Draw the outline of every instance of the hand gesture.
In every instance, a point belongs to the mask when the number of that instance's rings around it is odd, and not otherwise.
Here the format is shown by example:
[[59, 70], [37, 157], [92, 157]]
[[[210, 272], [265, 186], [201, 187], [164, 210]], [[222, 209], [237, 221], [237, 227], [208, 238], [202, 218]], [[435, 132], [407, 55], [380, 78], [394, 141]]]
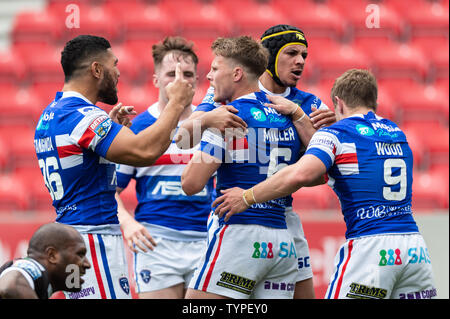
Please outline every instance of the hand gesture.
[[109, 113], [109, 117], [115, 122], [122, 125], [129, 127], [130, 127], [132, 123], [129, 117], [131, 115], [135, 115], [137, 114], [135, 110], [134, 111], [134, 106], [122, 106], [122, 103], [118, 103]]
[[184, 79], [182, 70], [181, 69], [181, 64], [177, 63], [175, 71], [175, 80], [169, 83], [165, 88], [167, 96], [170, 101], [175, 101], [175, 104], [183, 107], [184, 108], [190, 106], [195, 93], [195, 91], [192, 85], [188, 81]]
[[324, 126], [328, 126], [336, 122], [336, 118], [335, 114], [332, 110], [328, 109], [323, 109], [321, 110], [314, 107], [312, 107], [312, 111], [314, 111], [310, 114], [310, 118], [315, 129], [318, 129]]

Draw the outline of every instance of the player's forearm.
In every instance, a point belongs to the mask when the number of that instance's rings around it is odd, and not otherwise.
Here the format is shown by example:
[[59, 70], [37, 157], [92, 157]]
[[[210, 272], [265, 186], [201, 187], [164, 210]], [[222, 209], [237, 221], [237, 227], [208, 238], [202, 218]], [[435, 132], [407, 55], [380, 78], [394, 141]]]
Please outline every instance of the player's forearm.
[[197, 111], [192, 113], [190, 117], [181, 124], [176, 134], [175, 139], [177, 146], [181, 149], [187, 149], [192, 148], [200, 142], [203, 132], [207, 127], [205, 122], [205, 118], [206, 112], [201, 111]]
[[294, 125], [300, 137], [301, 141], [303, 145], [308, 146], [309, 143], [313, 135], [316, 131], [316, 130], [313, 126], [313, 124], [308, 116], [305, 114], [303, 118], [294, 122]]

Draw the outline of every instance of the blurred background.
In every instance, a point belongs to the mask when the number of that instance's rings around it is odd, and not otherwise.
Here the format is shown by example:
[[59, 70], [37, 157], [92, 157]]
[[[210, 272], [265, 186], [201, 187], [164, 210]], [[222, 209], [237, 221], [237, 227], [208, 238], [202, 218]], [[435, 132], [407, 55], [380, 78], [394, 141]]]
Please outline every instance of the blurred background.
[[[66, 41], [80, 34], [93, 34], [107, 37], [119, 61], [119, 100], [126, 105], [134, 105], [139, 113], [157, 100], [157, 91], [152, 84], [153, 66], [151, 46], [169, 35], [181, 35], [193, 42], [200, 60], [198, 68], [199, 82], [193, 104], [199, 104], [209, 85], [206, 79], [212, 57], [209, 46], [217, 36], [251, 35], [258, 40], [267, 27], [277, 24], [293, 24], [304, 31], [309, 45], [305, 68], [298, 88], [315, 94], [333, 109], [329, 93], [335, 78], [350, 68], [367, 68], [376, 75], [379, 85], [379, 101], [378, 114], [394, 121], [404, 130], [414, 154], [413, 212], [429, 248], [435, 272], [439, 298], [448, 298], [448, 281], [449, 134], [449, 0], [441, 0], [233, 0], [0, 0], [0, 263], [24, 254], [29, 236], [40, 224], [54, 220], [55, 214], [36, 159], [33, 142], [34, 130], [43, 108], [50, 103], [63, 84], [63, 73], [60, 64], [60, 54]], [[294, 209], [302, 218], [305, 233], [310, 245], [317, 297], [322, 299], [332, 268], [334, 255], [344, 240], [345, 229], [337, 197], [327, 185], [301, 190], [294, 194]], [[132, 183], [122, 194], [126, 204], [132, 212], [137, 202]], [[108, 112], [111, 106], [99, 105]]]

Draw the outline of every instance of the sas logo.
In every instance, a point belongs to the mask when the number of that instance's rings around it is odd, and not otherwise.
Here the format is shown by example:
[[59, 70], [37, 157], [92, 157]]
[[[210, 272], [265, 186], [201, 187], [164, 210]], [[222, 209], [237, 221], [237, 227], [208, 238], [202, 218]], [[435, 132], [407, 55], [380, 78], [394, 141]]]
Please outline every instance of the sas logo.
[[379, 262], [379, 266], [402, 265], [402, 260], [400, 256], [401, 252], [398, 248], [394, 251], [393, 249], [385, 250], [384, 249], [379, 252], [379, 254], [381, 257]]
[[356, 126], [356, 129], [359, 133], [360, 134], [364, 136], [370, 136], [374, 135], [374, 130], [371, 128], [367, 126], [359, 124], [359, 125]]
[[[254, 248], [252, 258], [259, 259], [257, 258], [266, 259], [264, 258], [270, 259], [274, 257], [273, 246], [272, 242], [254, 242], [253, 246]], [[297, 260], [296, 250], [294, 244], [291, 242], [289, 247], [289, 244], [285, 242], [281, 242], [279, 251], [278, 256], [281, 258], [286, 258], [295, 257]]]
[[267, 119], [265, 114], [260, 110], [257, 108], [251, 108], [251, 110], [250, 111], [254, 119], [261, 122], [266, 120]]

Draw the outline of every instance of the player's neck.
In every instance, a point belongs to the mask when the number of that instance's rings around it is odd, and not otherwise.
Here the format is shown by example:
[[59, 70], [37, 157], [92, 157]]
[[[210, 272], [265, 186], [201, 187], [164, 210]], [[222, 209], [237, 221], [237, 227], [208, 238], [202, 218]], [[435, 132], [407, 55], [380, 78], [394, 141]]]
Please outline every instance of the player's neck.
[[374, 112], [374, 110], [365, 106], [356, 106], [358, 107], [351, 108], [345, 107], [344, 110], [343, 118], [346, 118], [357, 114], [361, 114], [365, 115], [371, 111]]
[[[186, 119], [192, 114], [192, 110], [191, 106], [187, 106], [184, 110], [180, 116], [179, 120], [181, 121]], [[158, 101], [158, 109], [160, 113], [163, 111], [166, 106], [168, 102], [168, 100], [160, 97]]]
[[78, 83], [70, 81], [65, 83], [62, 89], [62, 92], [74, 91], [79, 93], [94, 104], [96, 104], [98, 100], [98, 92], [90, 89], [86, 86]]
[[277, 94], [281, 94], [285, 92], [286, 91], [286, 87], [278, 85], [273, 79], [273, 78], [266, 72], [263, 73], [259, 79], [259, 80], [265, 89], [273, 93]]
[[260, 91], [259, 88], [258, 83], [257, 81], [253, 81], [251, 82], [241, 83], [235, 87], [235, 89], [232, 96], [231, 97], [230, 101], [233, 101], [238, 98], [245, 95]]

